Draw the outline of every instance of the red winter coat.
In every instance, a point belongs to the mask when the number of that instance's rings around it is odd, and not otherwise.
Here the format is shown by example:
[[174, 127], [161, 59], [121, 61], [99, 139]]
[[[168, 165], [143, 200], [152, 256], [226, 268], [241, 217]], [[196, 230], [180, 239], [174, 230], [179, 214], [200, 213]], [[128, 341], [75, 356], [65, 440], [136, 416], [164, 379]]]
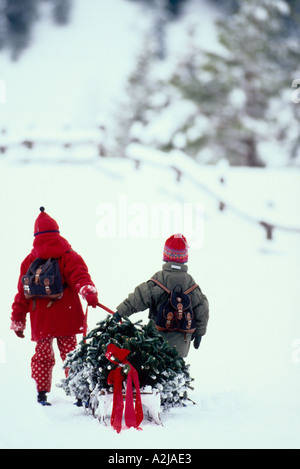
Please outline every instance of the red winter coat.
[[[83, 286], [90, 285], [94, 286], [85, 263], [81, 256], [71, 249], [71, 247], [67, 240], [60, 236], [58, 232], [51, 231], [45, 232], [35, 237], [32, 251], [24, 260], [21, 265], [21, 269], [18, 284], [18, 292], [15, 297], [12, 307], [12, 329], [17, 330], [21, 330], [25, 328], [26, 314], [30, 312], [31, 330], [31, 338], [34, 342], [47, 337], [69, 336], [83, 332], [84, 314], [78, 293]], [[34, 309], [33, 306], [33, 301], [25, 299], [21, 277], [26, 274], [30, 265], [37, 257], [45, 259], [52, 257], [57, 258], [62, 278], [63, 284], [68, 284], [64, 290], [62, 298], [57, 300], [48, 308], [49, 299], [36, 299]]]

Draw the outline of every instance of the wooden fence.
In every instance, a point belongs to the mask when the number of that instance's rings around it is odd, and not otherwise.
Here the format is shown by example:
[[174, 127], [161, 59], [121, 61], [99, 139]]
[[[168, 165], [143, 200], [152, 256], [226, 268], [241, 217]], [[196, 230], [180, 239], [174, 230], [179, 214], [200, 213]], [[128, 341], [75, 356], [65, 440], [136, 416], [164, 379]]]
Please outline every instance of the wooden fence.
[[[127, 148], [124, 157], [132, 161], [137, 171], [143, 165], [155, 166], [159, 169], [167, 169], [173, 172], [179, 184], [185, 177], [192, 184], [199, 188], [216, 202], [220, 211], [229, 210], [243, 220], [261, 227], [265, 230], [265, 235], [267, 240], [273, 240], [275, 230], [300, 234], [300, 226], [290, 226], [279, 223], [275, 223], [271, 221], [250, 215], [245, 211], [234, 204], [232, 201], [226, 200], [222, 186], [225, 182], [224, 177], [220, 177], [220, 190], [213, 189], [199, 177], [199, 165], [192, 159], [180, 152], [165, 153], [161, 151], [143, 146], [139, 143], [132, 142]], [[7, 136], [5, 131], [0, 132], [0, 154], [4, 155], [12, 149], [22, 150], [22, 148], [28, 150], [24, 159], [26, 161], [30, 160], [30, 155], [29, 151], [38, 148], [43, 152], [43, 149], [47, 149], [48, 153], [53, 147], [53, 152], [59, 148], [63, 150], [78, 148], [89, 147], [92, 151], [90, 157], [82, 156], [80, 162], [91, 162], [99, 158], [107, 156], [105, 141], [105, 128], [101, 126], [93, 132], [61, 132], [58, 136], [52, 137], [48, 135], [21, 139], [12, 139]], [[72, 161], [71, 155], [63, 159], [61, 155], [56, 159], [51, 157], [51, 161]]]

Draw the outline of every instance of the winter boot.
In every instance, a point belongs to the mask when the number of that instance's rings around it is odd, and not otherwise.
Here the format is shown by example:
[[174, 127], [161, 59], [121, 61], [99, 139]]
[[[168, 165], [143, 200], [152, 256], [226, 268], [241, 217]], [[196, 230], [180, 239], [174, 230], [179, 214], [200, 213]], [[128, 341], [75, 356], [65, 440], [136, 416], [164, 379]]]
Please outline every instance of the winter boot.
[[37, 399], [38, 403], [39, 403], [44, 406], [51, 406], [51, 403], [47, 402], [47, 398], [46, 391], [41, 391], [37, 393], [39, 394], [38, 395]]
[[83, 405], [82, 399], [78, 398], [76, 402], [73, 404], [78, 407], [82, 407]]
[[86, 408], [90, 407], [89, 406], [89, 400], [85, 401], [84, 401], [80, 398], [79, 397], [75, 403], [74, 401], [74, 405], [78, 407], [82, 407], [84, 406]]

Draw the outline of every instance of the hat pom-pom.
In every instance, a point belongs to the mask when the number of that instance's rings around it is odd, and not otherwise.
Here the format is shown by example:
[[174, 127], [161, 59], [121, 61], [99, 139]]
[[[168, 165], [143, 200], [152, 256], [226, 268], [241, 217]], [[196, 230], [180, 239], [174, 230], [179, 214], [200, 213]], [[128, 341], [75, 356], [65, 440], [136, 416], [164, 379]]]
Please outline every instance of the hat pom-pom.
[[182, 239], [182, 240], [187, 248], [189, 249], [190, 246], [189, 246], [187, 241], [185, 237], [184, 238], [183, 234], [179, 233], [177, 234], [176, 235], [175, 233], [174, 238], [177, 238]]
[[46, 211], [45, 210], [45, 209], [42, 205], [40, 208], [41, 213], [42, 212]]

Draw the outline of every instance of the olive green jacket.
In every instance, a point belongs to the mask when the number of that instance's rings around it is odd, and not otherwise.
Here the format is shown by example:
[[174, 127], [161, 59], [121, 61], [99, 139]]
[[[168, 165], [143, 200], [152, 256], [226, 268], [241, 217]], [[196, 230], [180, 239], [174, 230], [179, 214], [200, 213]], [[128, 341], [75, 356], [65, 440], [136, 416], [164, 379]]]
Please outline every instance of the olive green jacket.
[[[143, 311], [149, 308], [149, 318], [154, 319], [159, 308], [167, 296], [167, 293], [160, 287], [149, 279], [147, 282], [144, 282], [135, 288], [134, 292], [129, 295], [117, 308], [118, 313], [122, 316], [129, 316], [137, 312]], [[195, 283], [193, 277], [187, 273], [188, 268], [187, 265], [174, 262], [166, 262], [163, 266], [162, 270], [154, 274], [153, 277], [165, 285], [170, 291], [178, 285], [182, 286], [183, 292]], [[209, 306], [208, 301], [199, 286], [190, 293], [191, 303], [194, 312], [196, 323], [196, 328], [195, 335], [203, 336], [206, 332], [209, 315]]]

